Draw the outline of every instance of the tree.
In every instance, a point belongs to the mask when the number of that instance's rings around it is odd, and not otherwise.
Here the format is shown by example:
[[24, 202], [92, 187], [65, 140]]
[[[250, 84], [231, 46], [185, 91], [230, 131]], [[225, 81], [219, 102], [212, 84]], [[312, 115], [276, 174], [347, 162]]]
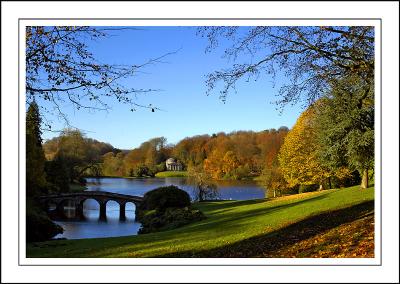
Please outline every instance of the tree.
[[136, 168], [134, 175], [138, 177], [153, 176], [153, 172], [152, 174], [148, 166], [141, 164], [143, 165], [138, 165]]
[[30, 103], [26, 116], [26, 198], [26, 238], [27, 242], [34, 241], [43, 241], [49, 239], [62, 232], [64, 230], [59, 226], [51, 221], [38, 203], [36, 197], [46, 192], [49, 185], [46, 180], [45, 169], [45, 156], [42, 148], [41, 129], [41, 118], [39, 112], [38, 106], [35, 101]]
[[282, 195], [283, 191], [289, 188], [288, 184], [285, 179], [283, 175], [282, 171], [277, 162], [275, 163], [269, 167], [264, 168], [262, 175], [260, 177], [260, 183], [266, 190], [267, 191], [266, 195], [269, 196], [276, 197]]
[[240, 163], [238, 159], [233, 151], [227, 151], [224, 156], [222, 161], [223, 163], [222, 168], [225, 175], [226, 176], [232, 177], [234, 179], [238, 179], [237, 173], [235, 172], [240, 165]]
[[355, 76], [351, 76], [343, 79], [335, 83], [329, 96], [322, 99], [318, 104], [316, 109], [318, 113], [318, 120], [316, 124], [320, 147], [318, 152], [319, 160], [328, 168], [332, 170], [338, 170], [344, 167], [347, 167], [353, 170], [359, 170], [362, 179], [361, 188], [368, 188], [368, 170], [373, 168], [374, 160], [374, 98], [372, 88], [366, 95], [364, 91], [366, 82], [362, 79]]
[[70, 179], [68, 169], [65, 163], [62, 159], [58, 158], [55, 159], [50, 161], [46, 161], [46, 165], [45, 169], [46, 173], [47, 181], [54, 185], [57, 192], [68, 192], [70, 189]]
[[166, 141], [167, 141], [165, 137], [156, 137], [142, 143], [139, 147], [132, 150], [124, 157], [123, 162], [126, 174], [134, 173], [136, 171], [142, 166], [146, 166], [148, 175], [154, 175], [155, 173], [164, 169], [164, 166], [160, 163], [164, 163], [170, 154], [170, 148], [166, 146]]
[[82, 177], [89, 168], [96, 167], [98, 162], [97, 155], [94, 150], [85, 138], [83, 134], [79, 130], [71, 129], [64, 129], [59, 138], [58, 151], [55, 158], [61, 160], [65, 165], [68, 171], [69, 178], [71, 183], [82, 183]]
[[[208, 75], [206, 82], [209, 93], [217, 88], [218, 82], [223, 82], [220, 98], [225, 101], [229, 92], [235, 89], [236, 82], [243, 78], [258, 78], [263, 73], [275, 76], [282, 72], [290, 81], [281, 87], [278, 94], [279, 98], [276, 103], [282, 107], [289, 103], [295, 104], [301, 100], [308, 107], [320, 98], [328, 95], [328, 99], [324, 104], [332, 110], [342, 109], [345, 114], [341, 115], [338, 111], [334, 112], [331, 120], [325, 119], [327, 130], [320, 132], [327, 134], [325, 147], [321, 142], [322, 150], [320, 160], [325, 168], [339, 170], [341, 164], [345, 167], [358, 168], [363, 172], [362, 187], [366, 187], [368, 183], [368, 169], [372, 168], [374, 133], [373, 129], [374, 72], [375, 36], [374, 27], [364, 26], [320, 26], [316, 27], [205, 27], [199, 28], [199, 33], [209, 39], [208, 51], [216, 47], [222, 38], [232, 42], [231, 47], [225, 50], [225, 56], [234, 62], [240, 59], [241, 63], [236, 63], [230, 68], [214, 72]], [[336, 120], [338, 124], [346, 127], [337, 127], [332, 122], [335, 115], [338, 120], [345, 117], [342, 122]], [[338, 105], [334, 103], [329, 95], [338, 98]], [[351, 94], [351, 99], [346, 98], [346, 93]], [[242, 55], [249, 55], [244, 61]], [[346, 104], [351, 106], [348, 110]], [[339, 97], [344, 95], [343, 100]]]
[[214, 179], [220, 179], [224, 177], [225, 173], [223, 167], [224, 166], [223, 159], [224, 155], [225, 155], [223, 150], [216, 148], [218, 149], [214, 149], [211, 153], [204, 161], [203, 169], [208, 175]]
[[[142, 68], [159, 62], [171, 52], [140, 64], [118, 65], [99, 62], [90, 51], [87, 42], [107, 37], [111, 31], [136, 30], [131, 27], [114, 27], [106, 28], [82, 26], [28, 26], [26, 30], [26, 93], [27, 103], [36, 100], [45, 112], [55, 111], [68, 123], [68, 119], [61, 106], [66, 103], [72, 104], [76, 109], [109, 110], [108, 102], [112, 99], [129, 105], [132, 111], [139, 107], [149, 108], [153, 111], [158, 108], [151, 105], [140, 105], [135, 102], [135, 95], [156, 91], [152, 89], [133, 88], [120, 82], [125, 79], [136, 75]], [[49, 102], [44, 105], [43, 100]], [[50, 104], [50, 108], [44, 106]]]
[[298, 185], [307, 185], [318, 184], [322, 185], [324, 180], [332, 174], [320, 164], [317, 155], [317, 150], [318, 146], [316, 138], [316, 130], [314, 126], [315, 116], [315, 109], [311, 106], [301, 114], [293, 128], [287, 135], [281, 148], [279, 154], [279, 162], [283, 174], [290, 187]]
[[194, 186], [194, 190], [195, 200], [202, 201], [218, 198], [218, 189], [216, 185], [212, 181], [212, 177], [208, 173], [204, 171], [203, 167], [200, 165], [198, 166], [192, 166], [188, 168], [188, 179], [190, 183]]
[[323, 95], [330, 87], [331, 82], [341, 78], [355, 75], [363, 79], [367, 82], [365, 86], [364, 93], [372, 91], [374, 76], [374, 27], [366, 26], [293, 26], [271, 27], [266, 26], [248, 27], [217, 27], [211, 26], [199, 28], [198, 32], [201, 36], [209, 38], [209, 45], [205, 51], [209, 51], [216, 47], [220, 41], [225, 40], [233, 44], [225, 50], [225, 56], [232, 62], [239, 61], [230, 68], [224, 69], [208, 74], [206, 82], [208, 88], [207, 95], [217, 88], [218, 82], [222, 82], [223, 86], [220, 92], [220, 97], [224, 102], [229, 92], [235, 89], [236, 82], [243, 78], [248, 79], [253, 78], [257, 79], [264, 73], [274, 77], [281, 72], [291, 81], [282, 86], [279, 91], [280, 98], [277, 102], [281, 107], [289, 103], [305, 102], [309, 105]]
[[44, 191], [47, 184], [46, 180], [45, 169], [45, 157], [44, 152], [42, 148], [41, 129], [41, 119], [38, 106], [35, 102], [31, 102], [29, 106], [26, 116], [26, 184], [27, 196], [31, 197], [39, 195], [40, 193]]
[[115, 155], [113, 152], [109, 152], [105, 154], [104, 153], [102, 160], [102, 173], [106, 176], [124, 176], [124, 166], [123, 164], [124, 154], [121, 152]]

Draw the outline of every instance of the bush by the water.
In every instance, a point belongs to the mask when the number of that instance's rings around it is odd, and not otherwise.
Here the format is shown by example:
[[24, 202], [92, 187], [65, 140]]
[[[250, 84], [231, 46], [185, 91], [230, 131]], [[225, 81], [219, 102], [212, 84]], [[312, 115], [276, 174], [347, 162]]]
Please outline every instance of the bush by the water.
[[201, 211], [192, 209], [188, 207], [182, 208], [168, 208], [163, 212], [153, 210], [142, 216], [141, 220], [142, 226], [138, 233], [141, 234], [150, 233], [154, 232], [174, 229], [193, 222], [198, 221], [205, 219], [204, 215]]
[[142, 227], [139, 231], [140, 234], [172, 229], [188, 224], [192, 222], [204, 219], [205, 217], [201, 211], [190, 208], [191, 203], [189, 194], [186, 191], [182, 190], [175, 186], [171, 185], [172, 186], [161, 187], [150, 191], [145, 194], [143, 200], [136, 210], [136, 220], [142, 223]]
[[63, 233], [63, 228], [52, 221], [50, 219], [44, 211], [37, 205], [31, 200], [27, 200], [26, 225], [26, 234], [27, 242], [32, 242], [49, 240], [58, 234]]
[[172, 207], [181, 208], [189, 206], [191, 204], [189, 195], [186, 191], [182, 190], [175, 186], [171, 185], [172, 186], [161, 187], [150, 191], [145, 194], [142, 202], [139, 207], [140, 210], [152, 210], [163, 211], [167, 208]]

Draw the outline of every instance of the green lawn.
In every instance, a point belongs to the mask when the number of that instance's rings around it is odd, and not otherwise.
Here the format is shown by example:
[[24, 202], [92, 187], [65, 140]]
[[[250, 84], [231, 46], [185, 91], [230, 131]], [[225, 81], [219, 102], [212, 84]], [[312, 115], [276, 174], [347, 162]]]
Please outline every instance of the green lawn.
[[[225, 252], [234, 251], [245, 256], [255, 256], [260, 249], [257, 245], [261, 239], [268, 243], [265, 238], [278, 236], [282, 239], [290, 239], [293, 234], [292, 230], [303, 230], [315, 226], [315, 222], [330, 223], [331, 228], [337, 224], [347, 222], [363, 210], [373, 210], [373, 202], [367, 202], [374, 199], [374, 187], [362, 191], [357, 185], [350, 188], [322, 191], [280, 198], [274, 200], [226, 201], [197, 203], [193, 205], [204, 212], [208, 219], [173, 230], [136, 236], [97, 239], [63, 240], [31, 244], [27, 245], [27, 257], [169, 257], [199, 257], [228, 256]], [[324, 214], [319, 220], [317, 214]], [[293, 228], [288, 231], [285, 232], [286, 228]], [[240, 250], [247, 250], [243, 254]], [[299, 224], [305, 224], [302, 228]], [[333, 224], [330, 219], [335, 220]], [[344, 218], [342, 222], [339, 218]]]
[[155, 176], [159, 178], [174, 177], [185, 177], [187, 176], [187, 172], [185, 171], [165, 171], [163, 172], [157, 172]]

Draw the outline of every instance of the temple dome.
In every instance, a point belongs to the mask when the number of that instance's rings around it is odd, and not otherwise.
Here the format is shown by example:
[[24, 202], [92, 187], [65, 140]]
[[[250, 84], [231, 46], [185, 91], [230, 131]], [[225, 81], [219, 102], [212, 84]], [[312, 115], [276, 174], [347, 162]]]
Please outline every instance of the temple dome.
[[169, 165], [167, 164], [172, 164], [176, 163], [176, 159], [172, 158], [170, 158], [166, 160], [166, 164]]

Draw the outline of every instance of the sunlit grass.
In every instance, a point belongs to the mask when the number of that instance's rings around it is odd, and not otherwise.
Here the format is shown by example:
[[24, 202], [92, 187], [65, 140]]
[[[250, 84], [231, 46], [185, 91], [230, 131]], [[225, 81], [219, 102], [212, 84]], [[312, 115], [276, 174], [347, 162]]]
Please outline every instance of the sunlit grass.
[[171, 254], [176, 255], [182, 253], [186, 255], [195, 256], [206, 250], [216, 249], [254, 237], [270, 233], [309, 217], [320, 213], [347, 207], [374, 199], [374, 188], [363, 190], [356, 186], [350, 188], [330, 190], [314, 193], [304, 194], [289, 198], [279, 198], [272, 200], [227, 201], [196, 203], [194, 207], [203, 211], [208, 218], [204, 220], [174, 230], [135, 236], [96, 239], [66, 240], [52, 241], [27, 245], [27, 257], [163, 257]]
[[185, 171], [165, 171], [163, 172], [157, 172], [155, 176], [159, 178], [174, 177], [185, 177], [187, 176], [187, 172]]

